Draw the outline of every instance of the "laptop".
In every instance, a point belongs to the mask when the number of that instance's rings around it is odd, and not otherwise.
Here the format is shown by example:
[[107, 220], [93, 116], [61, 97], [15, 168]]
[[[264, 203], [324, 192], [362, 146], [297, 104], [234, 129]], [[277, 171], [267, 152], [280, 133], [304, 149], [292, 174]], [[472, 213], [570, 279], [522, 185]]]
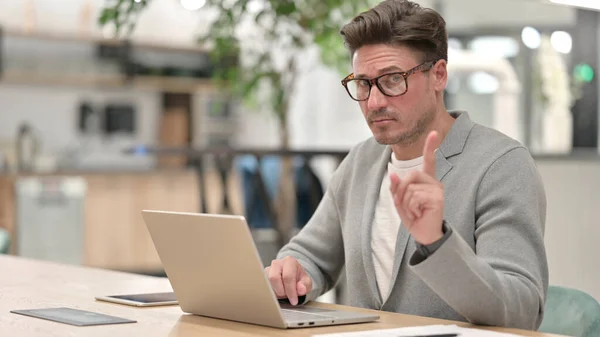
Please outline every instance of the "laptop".
[[380, 316], [299, 305], [280, 304], [271, 287], [246, 221], [242, 216], [174, 212], [143, 210], [142, 215], [178, 302], [183, 312], [196, 315], [266, 326], [285, 329], [370, 322], [378, 320]]

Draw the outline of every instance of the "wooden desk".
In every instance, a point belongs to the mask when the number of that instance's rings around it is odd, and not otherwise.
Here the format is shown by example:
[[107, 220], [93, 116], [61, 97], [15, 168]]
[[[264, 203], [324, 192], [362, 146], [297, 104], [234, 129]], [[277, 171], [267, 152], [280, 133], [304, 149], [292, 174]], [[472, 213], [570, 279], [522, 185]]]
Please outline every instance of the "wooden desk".
[[[51, 337], [84, 336], [109, 336], [113, 337], [128, 336], [166, 336], [173, 337], [196, 336], [310, 336], [314, 334], [375, 329], [396, 328], [406, 326], [455, 323], [440, 320], [383, 312], [377, 312], [381, 317], [380, 322], [363, 324], [318, 328], [284, 330], [220, 320], [185, 314], [177, 306], [146, 308], [139, 308], [95, 301], [93, 296], [128, 293], [172, 291], [167, 279], [118, 272], [84, 267], [70, 266], [25, 259], [12, 256], [0, 255], [0, 336], [46, 336]], [[63, 306], [86, 310], [137, 320], [137, 323], [130, 324], [87, 327], [78, 327], [10, 313], [9, 310], [26, 309]], [[532, 332], [502, 329], [493, 329], [527, 336], [548, 337], [552, 335]], [[330, 304], [315, 303], [316, 306], [329, 307], [338, 307]], [[365, 311], [362, 309], [345, 307], [346, 310]]]

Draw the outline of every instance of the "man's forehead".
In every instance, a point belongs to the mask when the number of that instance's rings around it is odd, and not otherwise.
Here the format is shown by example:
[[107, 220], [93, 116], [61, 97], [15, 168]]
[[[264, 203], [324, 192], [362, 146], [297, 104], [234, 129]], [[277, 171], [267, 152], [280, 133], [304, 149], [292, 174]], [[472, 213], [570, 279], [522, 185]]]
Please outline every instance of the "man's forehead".
[[402, 46], [380, 45], [364, 46], [355, 51], [352, 60], [353, 71], [357, 77], [370, 77], [379, 75], [384, 73], [397, 71], [399, 72], [406, 71], [415, 66], [416, 60], [415, 52], [408, 48]]
[[408, 71], [403, 67], [401, 67], [394, 65], [390, 65], [392, 66], [388, 66], [381, 68], [377, 68], [371, 71], [369, 70], [363, 71], [359, 70], [354, 72], [356, 78], [361, 78], [372, 77], [384, 74], [395, 72], [404, 72]]

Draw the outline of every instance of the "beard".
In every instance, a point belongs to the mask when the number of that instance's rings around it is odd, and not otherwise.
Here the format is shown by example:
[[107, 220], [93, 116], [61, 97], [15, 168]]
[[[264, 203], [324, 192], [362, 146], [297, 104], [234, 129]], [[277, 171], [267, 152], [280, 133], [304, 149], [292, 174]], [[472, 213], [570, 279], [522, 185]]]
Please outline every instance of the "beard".
[[401, 132], [396, 132], [393, 130], [394, 126], [382, 127], [373, 126], [374, 120], [383, 118], [394, 120], [394, 124], [402, 123], [403, 122], [399, 117], [398, 119], [399, 114], [391, 113], [386, 109], [384, 109], [371, 113], [368, 118], [368, 123], [372, 128], [376, 128], [378, 130], [372, 130], [375, 138], [377, 142], [383, 145], [401, 145], [408, 146], [417, 142], [420, 138], [429, 128], [435, 117], [435, 110], [433, 109], [425, 109], [423, 113], [419, 114], [420, 117], [413, 123], [408, 130]]

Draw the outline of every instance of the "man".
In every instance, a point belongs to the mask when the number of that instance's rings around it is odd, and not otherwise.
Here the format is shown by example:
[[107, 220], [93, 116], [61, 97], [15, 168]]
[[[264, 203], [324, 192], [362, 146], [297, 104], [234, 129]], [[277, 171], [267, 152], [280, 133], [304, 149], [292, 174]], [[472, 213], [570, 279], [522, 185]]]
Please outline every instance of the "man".
[[344, 266], [350, 304], [354, 306], [489, 325], [536, 330], [541, 323], [548, 282], [548, 274], [543, 235], [546, 207], [545, 192], [534, 162], [527, 149], [511, 138], [471, 121], [466, 112], [447, 112], [443, 102], [443, 91], [447, 82], [447, 36], [444, 19], [435, 12], [408, 1], [386, 0], [353, 20], [342, 29], [341, 33], [352, 56], [353, 73], [342, 81], [352, 99], [357, 100], [374, 137], [355, 146], [337, 169], [317, 210], [307, 225], [280, 252], [277, 259], [266, 270], [274, 291], [279, 298], [286, 298], [293, 304], [312, 300], [334, 287]]

